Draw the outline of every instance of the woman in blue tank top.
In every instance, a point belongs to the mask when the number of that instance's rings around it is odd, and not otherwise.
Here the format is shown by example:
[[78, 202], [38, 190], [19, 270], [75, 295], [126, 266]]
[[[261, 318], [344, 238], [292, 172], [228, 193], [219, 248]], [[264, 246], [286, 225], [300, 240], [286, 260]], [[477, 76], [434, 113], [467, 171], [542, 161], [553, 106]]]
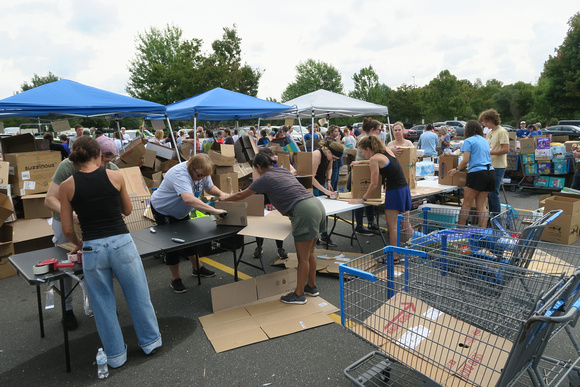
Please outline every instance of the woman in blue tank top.
[[[82, 250], [83, 272], [99, 335], [108, 359], [108, 365], [114, 368], [122, 366], [127, 358], [127, 349], [118, 320], [113, 284], [113, 273], [121, 286], [129, 308], [140, 346], [145, 354], [149, 354], [162, 345], [161, 337], [154, 309], [151, 303], [147, 281], [140, 256], [125, 224], [122, 215], [129, 215], [133, 209], [121, 172], [108, 170], [101, 168], [101, 148], [97, 141], [87, 136], [83, 136], [75, 141], [75, 146], [69, 158], [80, 170], [63, 182], [60, 186], [59, 195], [61, 206], [61, 217], [63, 233], [76, 247], [72, 252]], [[82, 241], [78, 238], [73, 229], [73, 209], [77, 214], [82, 230]]]

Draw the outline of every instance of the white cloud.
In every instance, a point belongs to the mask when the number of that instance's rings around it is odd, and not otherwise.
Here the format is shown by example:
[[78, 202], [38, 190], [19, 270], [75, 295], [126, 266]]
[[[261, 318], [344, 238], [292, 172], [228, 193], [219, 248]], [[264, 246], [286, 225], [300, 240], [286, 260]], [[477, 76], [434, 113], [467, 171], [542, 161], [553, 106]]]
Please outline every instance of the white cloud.
[[442, 70], [447, 69], [459, 78], [474, 81], [495, 78], [507, 84], [519, 81], [536, 82], [546, 60], [562, 42], [567, 32], [567, 21], [578, 10], [577, 1], [565, 0], [547, 3], [512, 0], [479, 3], [445, 0], [436, 2], [427, 0], [396, 1], [360, 0], [313, 1], [299, 0], [289, 3], [254, 0], [243, 2], [228, 0], [209, 2], [169, 0], [160, 3], [152, 0], [55, 0], [21, 1], [0, 4], [0, 98], [8, 97], [34, 74], [45, 75], [50, 71], [59, 76], [118, 93], [125, 93], [129, 61], [136, 55], [134, 41], [136, 36], [152, 26], [163, 28], [168, 24], [180, 26], [186, 39], [198, 38], [204, 41], [204, 49], [209, 51], [211, 42], [222, 37], [223, 28], [236, 24], [242, 41], [243, 59], [252, 66], [264, 70], [258, 96], [279, 98], [286, 85], [294, 80], [296, 64], [309, 58], [330, 63], [341, 72], [346, 91], [352, 90], [352, 75], [362, 68], [372, 64], [383, 83], [393, 88], [415, 82], [418, 87], [426, 84]]

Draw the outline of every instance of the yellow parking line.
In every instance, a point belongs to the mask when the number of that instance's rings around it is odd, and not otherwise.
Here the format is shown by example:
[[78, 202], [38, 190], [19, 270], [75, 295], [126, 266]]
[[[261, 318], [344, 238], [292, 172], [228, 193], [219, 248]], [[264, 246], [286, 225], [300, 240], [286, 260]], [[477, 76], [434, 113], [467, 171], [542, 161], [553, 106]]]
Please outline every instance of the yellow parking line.
[[328, 315], [334, 322], [340, 325], [341, 323], [341, 319], [340, 315], [335, 313], [332, 313]]
[[[235, 275], [234, 269], [228, 266], [211, 259], [206, 257], [201, 257], [200, 260], [202, 262], [220, 270], [233, 276]], [[244, 280], [252, 278], [252, 277], [248, 275], [243, 273], [238, 270], [238, 278], [242, 280]]]

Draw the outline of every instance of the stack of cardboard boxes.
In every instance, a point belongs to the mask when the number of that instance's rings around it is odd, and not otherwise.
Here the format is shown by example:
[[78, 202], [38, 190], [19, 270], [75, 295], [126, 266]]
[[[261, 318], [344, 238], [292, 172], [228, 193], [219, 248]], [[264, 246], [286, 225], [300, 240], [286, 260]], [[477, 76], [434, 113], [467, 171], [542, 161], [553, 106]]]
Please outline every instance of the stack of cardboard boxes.
[[453, 185], [461, 187], [466, 186], [467, 172], [456, 172], [453, 176], [449, 176], [449, 171], [453, 169], [458, 167], [459, 161], [459, 155], [440, 155], [439, 158], [439, 184], [448, 185]]
[[540, 207], [544, 206], [544, 215], [553, 210], [563, 210], [562, 214], [545, 227], [541, 239], [548, 242], [569, 245], [578, 241], [580, 234], [580, 195], [561, 193], [556, 192], [551, 195], [544, 195], [540, 197]]
[[549, 134], [519, 140], [520, 147], [520, 151], [524, 174], [534, 176], [534, 186], [541, 187], [560, 189], [564, 188], [565, 182], [565, 177], [561, 176], [549, 176], [552, 175], [566, 175], [569, 171], [569, 160], [568, 160], [565, 146], [554, 144], [553, 143], [561, 139], [556, 137], [552, 138]]

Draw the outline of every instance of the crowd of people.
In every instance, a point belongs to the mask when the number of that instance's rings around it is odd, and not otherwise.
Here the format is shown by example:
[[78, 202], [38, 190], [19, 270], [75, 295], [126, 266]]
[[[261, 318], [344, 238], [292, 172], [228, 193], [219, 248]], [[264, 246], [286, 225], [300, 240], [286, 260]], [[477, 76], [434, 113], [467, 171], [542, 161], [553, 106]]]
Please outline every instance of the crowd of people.
[[[214, 131], [200, 127], [195, 130], [178, 130], [170, 140], [161, 129], [151, 141], [161, 145], [191, 143], [198, 151], [196, 155], [170, 169], [151, 198], [151, 211], [158, 225], [187, 221], [193, 209], [223, 217], [226, 211], [210, 206], [198, 197], [205, 191], [223, 201], [239, 201], [255, 193], [262, 194], [283, 215], [289, 217], [298, 261], [297, 288], [280, 299], [284, 303], [305, 304], [308, 297], [317, 297], [319, 293], [316, 283], [316, 258], [313, 250], [324, 245], [337, 246], [328, 236], [325, 210], [316, 196], [326, 195], [332, 198], [337, 196], [339, 171], [347, 149], [356, 149], [356, 158], [350, 165], [369, 165], [371, 180], [368, 189], [361, 199], [351, 199], [352, 204], [364, 204], [372, 191], [385, 182], [384, 214], [389, 232], [389, 244], [396, 245], [399, 236], [404, 242], [412, 233], [405, 216], [411, 209], [411, 191], [397, 157], [403, 153], [402, 148], [415, 145], [404, 137], [404, 125], [400, 121], [392, 125], [387, 143], [386, 126], [377, 120], [365, 118], [361, 125], [341, 127], [330, 125], [322, 135], [319, 125], [309, 126], [303, 140], [305, 145], [313, 146], [313, 193], [304, 188], [294, 176], [296, 171], [278, 167], [276, 157], [268, 145], [274, 141], [283, 146], [295, 141], [292, 126], [283, 126], [277, 129], [252, 127], [246, 134], [260, 147], [253, 160], [253, 182], [245, 190], [229, 195], [214, 186], [211, 177], [214, 165], [206, 154], [214, 143], [234, 144], [241, 136], [239, 130], [227, 128]], [[74, 251], [83, 251], [83, 269], [98, 331], [111, 367], [120, 367], [127, 360], [127, 348], [117, 319], [112, 281], [114, 274], [121, 286], [130, 310], [140, 346], [147, 355], [154, 352], [162, 343], [142, 264], [122, 217], [131, 214], [132, 207], [122, 175], [111, 161], [130, 140], [123, 129], [111, 139], [97, 129], [92, 135], [78, 124], [74, 142], [62, 137], [62, 145], [50, 148], [61, 151], [63, 159], [52, 179], [45, 201], [46, 206], [53, 211], [54, 244], [59, 245], [68, 240], [76, 246]], [[451, 176], [462, 170], [467, 170], [467, 181], [459, 223], [464, 225], [473, 203], [484, 214], [487, 202], [492, 215], [500, 211], [499, 191], [507, 163], [509, 138], [496, 111], [491, 109], [483, 112], [478, 119], [467, 122], [461, 150], [463, 157], [457, 168], [448, 172]], [[176, 294], [186, 292], [179, 266], [182, 257], [192, 262], [191, 273], [195, 276], [211, 277], [216, 273], [201, 264], [192, 249], [185, 248], [165, 255], [165, 262], [171, 274], [170, 286]], [[434, 156], [450, 147], [451, 139], [445, 128], [436, 131], [432, 124], [428, 124], [418, 143], [427, 156]], [[355, 210], [356, 233], [370, 235], [380, 231], [375, 221], [374, 205]], [[66, 300], [66, 311], [63, 322], [67, 329], [75, 329], [77, 325], [69, 295]], [[258, 238], [254, 257], [260, 258], [263, 253], [263, 239]], [[276, 241], [280, 258], [287, 258], [282, 241]], [[397, 235], [397, 217], [403, 214], [402, 233]], [[479, 216], [480, 227], [487, 227], [487, 216]], [[81, 225], [82, 239], [74, 230], [75, 222]], [[66, 294], [72, 286], [71, 279], [64, 283]], [[46, 135], [47, 141], [54, 142], [52, 136]], [[103, 194], [94, 196], [96, 189]], [[362, 220], [366, 214], [367, 224]]]

